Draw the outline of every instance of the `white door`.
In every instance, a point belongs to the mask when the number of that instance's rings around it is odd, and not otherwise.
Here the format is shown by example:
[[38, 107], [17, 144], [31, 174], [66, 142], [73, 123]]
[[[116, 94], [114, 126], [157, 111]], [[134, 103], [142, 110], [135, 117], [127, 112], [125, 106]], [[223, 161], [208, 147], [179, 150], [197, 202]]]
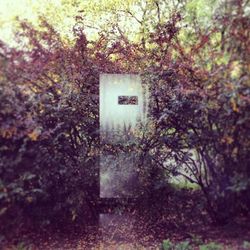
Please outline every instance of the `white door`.
[[[146, 125], [147, 107], [147, 95], [145, 89], [142, 85], [140, 76], [133, 74], [100, 74], [100, 134], [101, 140], [112, 145], [114, 147], [120, 143], [128, 143], [134, 139], [133, 132], [139, 122]], [[132, 153], [106, 154], [102, 154], [100, 157], [100, 196], [103, 198], [117, 198], [133, 196], [138, 188], [138, 173], [135, 167], [136, 165], [136, 155]]]

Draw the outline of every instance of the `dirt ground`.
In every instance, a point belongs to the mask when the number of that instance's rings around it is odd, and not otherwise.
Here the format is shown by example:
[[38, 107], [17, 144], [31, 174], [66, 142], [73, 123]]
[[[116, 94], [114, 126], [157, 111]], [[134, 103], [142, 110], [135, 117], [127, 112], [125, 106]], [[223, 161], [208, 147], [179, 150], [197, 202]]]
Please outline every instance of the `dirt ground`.
[[118, 210], [105, 214], [99, 215], [99, 223], [87, 227], [80, 223], [72, 225], [60, 225], [53, 227], [38, 228], [37, 226], [27, 226], [18, 227], [18, 230], [6, 236], [2, 243], [2, 250], [12, 250], [16, 249], [21, 250], [67, 250], [80, 249], [126, 250], [161, 249], [163, 240], [169, 239], [172, 243], [188, 242], [192, 249], [203, 249], [210, 250], [218, 248], [200, 248], [199, 246], [213, 242], [217, 244], [221, 244], [221, 249], [236, 250], [250, 249], [250, 218], [242, 215], [235, 218], [225, 225], [221, 226], [213, 224], [208, 215], [197, 203], [197, 197], [191, 196], [182, 192], [180, 197], [177, 195], [168, 197], [159, 204], [159, 197], [152, 198], [148, 204], [144, 204], [143, 208], [134, 208], [122, 212]]

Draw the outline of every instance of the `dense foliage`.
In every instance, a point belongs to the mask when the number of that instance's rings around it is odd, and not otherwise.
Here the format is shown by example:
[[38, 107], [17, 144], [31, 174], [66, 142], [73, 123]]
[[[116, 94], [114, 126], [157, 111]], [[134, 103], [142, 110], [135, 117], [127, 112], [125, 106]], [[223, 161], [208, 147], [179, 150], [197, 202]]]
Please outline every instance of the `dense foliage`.
[[37, 32], [23, 22], [24, 33], [30, 38], [31, 50], [23, 51], [17, 51], [13, 49], [3, 48], [1, 60], [4, 65], [2, 73], [1, 89], [1, 215], [8, 219], [7, 215], [26, 213], [30, 216], [40, 217], [44, 222], [49, 223], [48, 219], [56, 219], [61, 218], [62, 222], [66, 218], [74, 220], [80, 214], [90, 215], [98, 195], [98, 171], [96, 150], [98, 145], [98, 68], [91, 58], [85, 56], [86, 43], [82, 41], [81, 45], [77, 44], [74, 48], [63, 48], [58, 37], [51, 27], [47, 25], [47, 30], [43, 33]]
[[[40, 29], [36, 30], [26, 22], [20, 22], [20, 32], [16, 36], [20, 43], [24, 43], [22, 47], [12, 48], [2, 42], [0, 49], [0, 107], [0, 202], [0, 220], [9, 222], [14, 213], [18, 219], [24, 215], [32, 218], [40, 218], [45, 224], [59, 218], [73, 220], [80, 217], [87, 219], [94, 212], [98, 194], [98, 156], [99, 150], [98, 123], [98, 92], [99, 76], [100, 72], [115, 73], [141, 73], [144, 83], [150, 89], [150, 113], [148, 130], [137, 135], [142, 140], [133, 148], [141, 157], [140, 167], [145, 186], [152, 197], [154, 189], [171, 175], [180, 175], [200, 186], [206, 201], [207, 210], [215, 221], [223, 223], [233, 216], [243, 211], [247, 212], [250, 205], [249, 133], [250, 115], [249, 62], [250, 36], [249, 32], [250, 20], [246, 12], [246, 2], [238, 0], [230, 2], [223, 11], [213, 13], [209, 25], [199, 23], [199, 16], [189, 4], [175, 4], [165, 16], [164, 1], [150, 1], [143, 5], [137, 5], [144, 11], [140, 24], [140, 36], [133, 40], [119, 27], [119, 23], [114, 17], [111, 30], [102, 30], [95, 41], [87, 41], [83, 27], [84, 17], [78, 16], [73, 31], [75, 39], [74, 45], [65, 42], [50, 24], [43, 20]], [[138, 19], [128, 8], [121, 11], [130, 17]], [[152, 13], [156, 13], [155, 18], [149, 18]], [[184, 17], [185, 11], [189, 11], [188, 17]]]

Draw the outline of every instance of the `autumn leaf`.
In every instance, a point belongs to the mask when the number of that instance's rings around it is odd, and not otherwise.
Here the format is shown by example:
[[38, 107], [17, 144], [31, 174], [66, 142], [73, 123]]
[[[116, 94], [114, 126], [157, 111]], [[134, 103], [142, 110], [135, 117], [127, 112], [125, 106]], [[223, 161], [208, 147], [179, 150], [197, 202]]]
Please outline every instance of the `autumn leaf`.
[[26, 198], [26, 199], [28, 203], [32, 203], [33, 199], [33, 198], [29, 196], [29, 197]]
[[224, 136], [222, 140], [222, 143], [225, 143], [229, 145], [233, 143], [234, 141], [234, 139], [230, 136]]
[[231, 104], [233, 111], [238, 113], [239, 111], [239, 109], [235, 100], [233, 99], [231, 99]]
[[32, 131], [32, 132], [28, 134], [28, 136], [32, 141], [36, 141], [40, 135], [41, 133], [41, 129], [42, 128], [38, 127], [36, 128]]

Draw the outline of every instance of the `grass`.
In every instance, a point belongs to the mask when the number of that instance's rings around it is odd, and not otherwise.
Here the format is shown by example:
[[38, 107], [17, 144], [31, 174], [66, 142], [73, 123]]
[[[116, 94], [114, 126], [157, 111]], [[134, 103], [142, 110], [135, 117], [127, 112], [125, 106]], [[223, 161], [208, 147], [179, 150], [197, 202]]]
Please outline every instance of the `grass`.
[[171, 182], [170, 185], [174, 188], [178, 190], [182, 189], [195, 190], [199, 190], [200, 188], [197, 184], [185, 181], [180, 181], [178, 182]]

